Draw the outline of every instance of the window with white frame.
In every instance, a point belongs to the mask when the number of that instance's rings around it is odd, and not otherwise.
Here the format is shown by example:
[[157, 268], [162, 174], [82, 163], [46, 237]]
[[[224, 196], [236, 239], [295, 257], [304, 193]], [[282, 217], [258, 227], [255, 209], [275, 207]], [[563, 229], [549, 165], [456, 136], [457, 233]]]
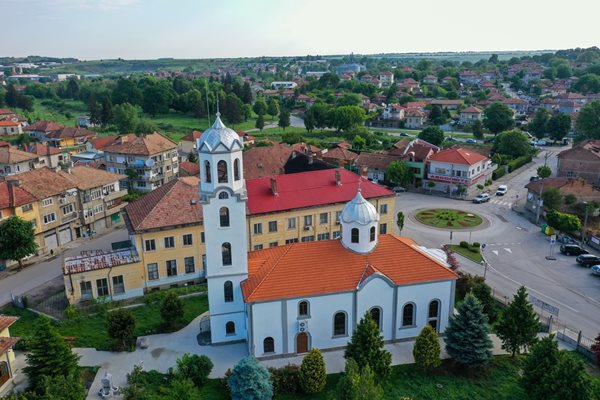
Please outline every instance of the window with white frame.
[[41, 203], [42, 203], [42, 207], [46, 207], [53, 204], [53, 198], [50, 197], [50, 198], [43, 199]]
[[56, 221], [56, 217], [55, 213], [48, 213], [50, 214], [45, 214], [43, 217], [44, 224], [48, 224], [53, 222]]
[[73, 204], [69, 204], [65, 206], [64, 206], [61, 208], [63, 215], [67, 215], [73, 213], [74, 209]]

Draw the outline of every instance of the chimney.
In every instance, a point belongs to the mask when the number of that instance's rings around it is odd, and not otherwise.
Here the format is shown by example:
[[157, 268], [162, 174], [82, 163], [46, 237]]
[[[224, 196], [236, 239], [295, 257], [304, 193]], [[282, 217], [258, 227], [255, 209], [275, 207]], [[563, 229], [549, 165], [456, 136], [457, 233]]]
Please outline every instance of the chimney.
[[336, 185], [341, 185], [341, 173], [339, 169], [336, 169], [335, 172], [335, 181]]
[[21, 185], [21, 181], [19, 180], [7, 180], [8, 189], [9, 203], [9, 207], [14, 207], [15, 203], [14, 187], [20, 187]]
[[276, 178], [272, 177], [270, 181], [271, 190], [274, 196], [278, 196], [277, 186], [277, 182]]

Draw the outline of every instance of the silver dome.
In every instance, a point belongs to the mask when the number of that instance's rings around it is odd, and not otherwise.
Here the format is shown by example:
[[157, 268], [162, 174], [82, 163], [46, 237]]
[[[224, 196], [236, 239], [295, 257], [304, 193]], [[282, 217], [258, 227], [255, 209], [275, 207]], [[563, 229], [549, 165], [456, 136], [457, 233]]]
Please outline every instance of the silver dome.
[[367, 225], [379, 220], [379, 216], [375, 207], [362, 196], [360, 188], [355, 197], [348, 203], [347, 203], [342, 212], [340, 217], [342, 222], [347, 223], [357, 223], [361, 225]]
[[203, 132], [199, 139], [198, 138], [197, 148], [199, 152], [212, 152], [216, 150], [218, 146], [222, 144], [227, 150], [232, 150], [236, 143], [242, 150], [243, 145], [239, 135], [233, 130], [226, 127], [220, 118], [220, 113], [217, 113], [215, 122], [210, 128]]

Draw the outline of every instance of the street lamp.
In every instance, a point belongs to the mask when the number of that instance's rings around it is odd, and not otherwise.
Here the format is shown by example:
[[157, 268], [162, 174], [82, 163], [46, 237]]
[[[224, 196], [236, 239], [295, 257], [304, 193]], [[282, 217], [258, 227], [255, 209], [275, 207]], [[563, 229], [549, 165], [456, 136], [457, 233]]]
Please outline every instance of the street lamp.
[[484, 280], [485, 280], [487, 272], [488, 267], [488, 263], [484, 260], [483, 260], [480, 262], [481, 264], [484, 268], [484, 274], [483, 276]]
[[587, 230], [588, 213], [589, 209], [588, 203], [589, 202], [585, 201], [581, 204], [584, 204], [585, 208], [585, 212], [583, 230], [581, 236], [581, 247], [584, 248], [584, 241]]

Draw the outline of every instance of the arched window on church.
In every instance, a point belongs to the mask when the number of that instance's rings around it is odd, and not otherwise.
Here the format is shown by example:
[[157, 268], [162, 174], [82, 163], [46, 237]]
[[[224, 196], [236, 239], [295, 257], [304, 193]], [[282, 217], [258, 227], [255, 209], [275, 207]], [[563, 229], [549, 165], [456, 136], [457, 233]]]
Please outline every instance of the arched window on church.
[[377, 307], [373, 307], [370, 311], [371, 318], [375, 323], [380, 330], [381, 330], [381, 317], [382, 311], [381, 313], [381, 308]]
[[226, 281], [224, 284], [224, 301], [227, 302], [233, 302], [234, 298], [233, 291], [233, 285], [231, 281]]
[[308, 301], [302, 301], [298, 303], [298, 318], [308, 317], [309, 315], [309, 305]]
[[274, 353], [274, 339], [271, 337], [266, 337], [263, 342], [263, 352], [266, 353]]
[[226, 335], [235, 335], [235, 323], [232, 321], [228, 321], [226, 324]]
[[439, 328], [438, 324], [439, 318], [440, 305], [440, 301], [436, 299], [430, 302], [428, 310], [428, 323], [434, 328], [437, 332]]
[[374, 226], [370, 228], [370, 240], [371, 242], [375, 241], [376, 237], [376, 229]]
[[227, 242], [226, 242], [222, 244], [222, 262], [223, 266], [228, 266], [232, 265], [232, 263], [231, 244]]
[[334, 319], [333, 336], [340, 336], [347, 335], [347, 328], [346, 313], [344, 312], [338, 312], [334, 315]]
[[228, 181], [227, 163], [223, 160], [220, 160], [217, 165], [218, 181], [218, 183], [227, 183]]
[[226, 191], [223, 191], [219, 192], [218, 198], [221, 199], [228, 199], [229, 197], [228, 193]]
[[240, 163], [239, 159], [236, 158], [234, 162], [234, 180], [236, 181], [240, 180]]
[[351, 243], [359, 243], [359, 229], [357, 228], [352, 228], [351, 233]]
[[220, 227], [229, 227], [230, 225], [229, 211], [227, 207], [221, 207], [219, 212], [220, 216]]
[[205, 182], [207, 183], [211, 183], [211, 168], [210, 163], [208, 160], [204, 162], [205, 176]]
[[405, 304], [402, 310], [402, 327], [410, 327], [415, 325], [415, 305], [412, 303], [409, 303]]

